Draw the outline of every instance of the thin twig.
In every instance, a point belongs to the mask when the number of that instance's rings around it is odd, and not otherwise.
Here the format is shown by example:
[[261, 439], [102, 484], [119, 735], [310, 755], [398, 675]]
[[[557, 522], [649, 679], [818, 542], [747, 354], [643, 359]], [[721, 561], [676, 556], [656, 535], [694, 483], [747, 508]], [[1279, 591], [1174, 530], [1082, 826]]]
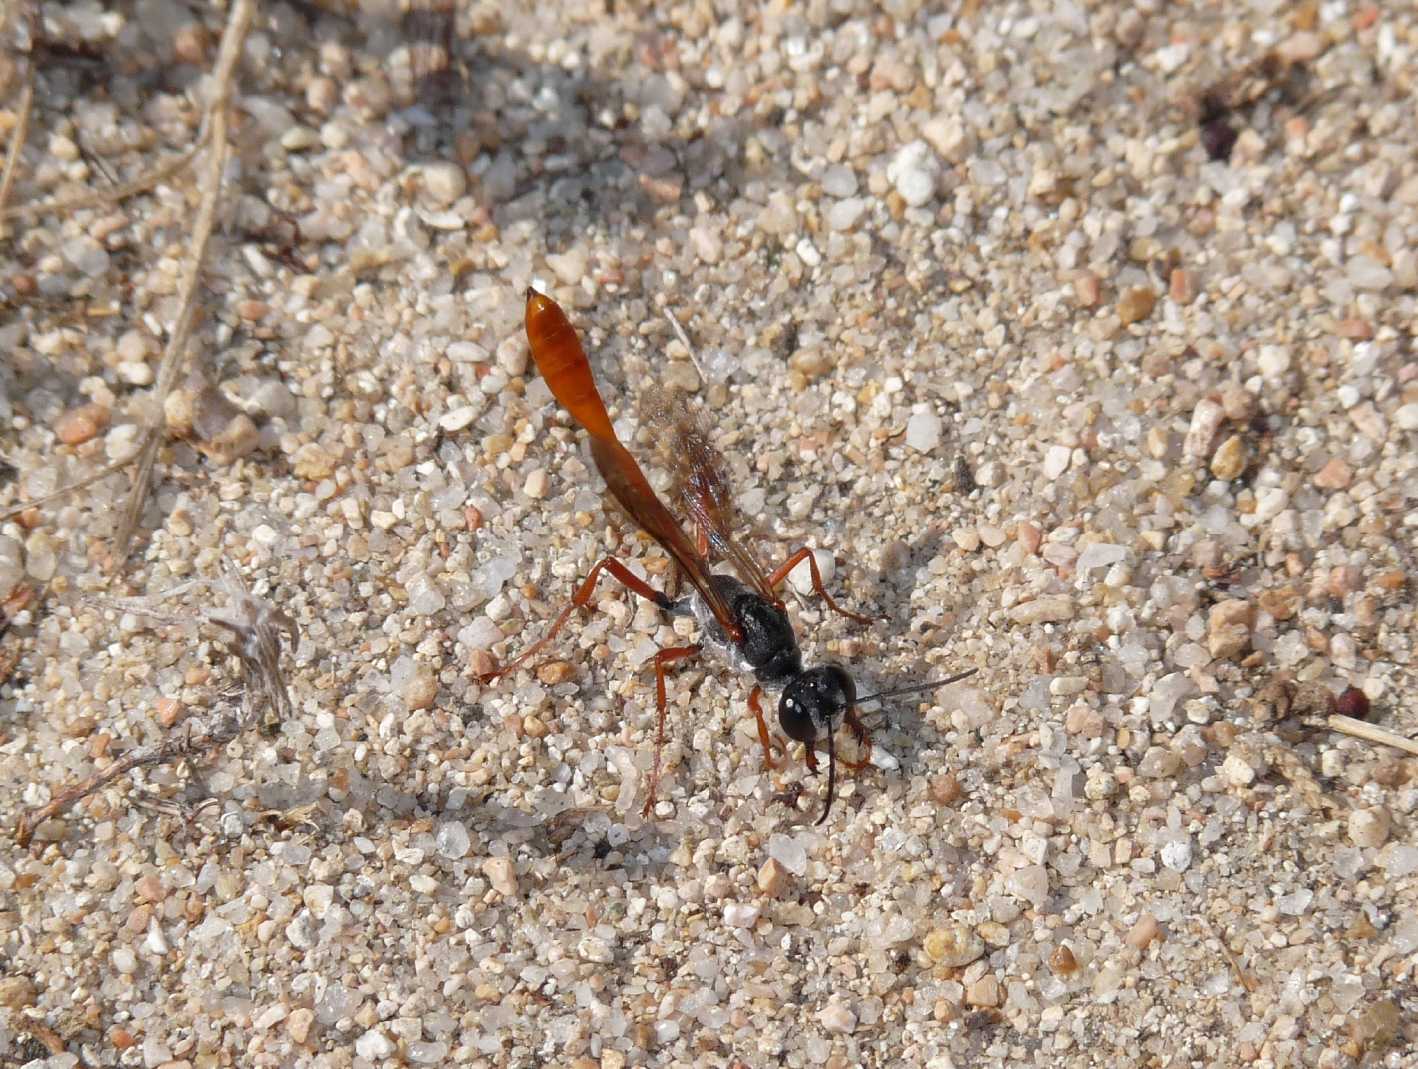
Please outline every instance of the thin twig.
[[11, 212], [3, 209], [8, 200], [18, 168], [19, 159], [27, 139], [34, 94], [34, 77], [32, 64], [26, 61], [23, 65], [24, 84], [21, 89], [17, 120], [9, 143], [2, 173], [0, 173], [0, 219], [8, 218]]
[[181, 310], [164, 352], [157, 378], [154, 414], [144, 432], [138, 458], [138, 468], [115, 539], [118, 559], [124, 558], [146, 501], [160, 439], [165, 402], [184, 366], [196, 310], [196, 296], [215, 217], [228, 153], [227, 118], [233, 75], [242, 51], [244, 39], [254, 16], [255, 0], [235, 0], [226, 26], [211, 81], [211, 95], [208, 106], [208, 164], [201, 188], [201, 199], [193, 233], [193, 242], [180, 288]]
[[25, 501], [0, 511], [0, 521], [8, 519], [34, 507], [39, 507], [85, 488], [119, 471], [133, 463], [137, 455], [133, 454], [109, 464], [97, 471], [57, 490], [37, 498]]
[[686, 332], [675, 315], [672, 309], [666, 308], [665, 313], [675, 333], [688, 352], [688, 356], [703, 382], [707, 383], [711, 380], [699, 362], [697, 353]]
[[172, 159], [129, 181], [115, 187], [96, 191], [86, 190], [29, 204], [21, 204], [0, 210], [0, 222], [15, 219], [26, 220], [50, 214], [67, 214], [80, 210], [114, 204], [149, 190], [190, 165], [203, 143], [203, 136], [200, 130], [196, 142]]
[[280, 662], [282, 633], [293, 646], [299, 635], [294, 620], [273, 604], [250, 593], [238, 574], [231, 570], [226, 584], [231, 603], [224, 611], [208, 610], [204, 615], [208, 621], [229, 631], [235, 641], [233, 649], [242, 668], [241, 701], [236, 705], [225, 703], [203, 721], [192, 721], [161, 743], [135, 749], [108, 766], [56, 795], [49, 803], [22, 816], [15, 833], [20, 846], [28, 846], [36, 828], [120, 777], [138, 768], [189, 759], [222, 747], [257, 722], [260, 711], [267, 710], [284, 719], [292, 708]]
[[1327, 722], [1332, 730], [1375, 743], [1387, 745], [1404, 751], [1410, 754], [1418, 755], [1418, 741], [1414, 740], [1377, 726], [1351, 717], [1336, 714], [1329, 716]]

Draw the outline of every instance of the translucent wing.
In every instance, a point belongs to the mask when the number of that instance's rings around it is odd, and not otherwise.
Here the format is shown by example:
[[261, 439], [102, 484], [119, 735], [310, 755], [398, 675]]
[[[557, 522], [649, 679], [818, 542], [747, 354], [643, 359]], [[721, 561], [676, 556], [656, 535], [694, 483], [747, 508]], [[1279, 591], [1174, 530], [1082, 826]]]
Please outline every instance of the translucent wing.
[[643, 407], [651, 423], [660, 431], [658, 438], [663, 462], [675, 478], [675, 490], [687, 513], [703, 533], [713, 554], [732, 563], [743, 580], [771, 602], [778, 602], [764, 571], [736, 533], [751, 529], [743, 520], [734, 500], [723, 456], [712, 443], [703, 410], [658, 388], [651, 388], [646, 394]]
[[580, 341], [561, 308], [546, 295], [528, 290], [525, 323], [533, 359], [555, 397], [591, 437], [591, 455], [612, 494], [642, 528], [672, 556], [726, 632], [736, 636], [740, 631], [721, 595], [711, 581], [708, 563], [652, 488], [638, 464], [616, 436]]

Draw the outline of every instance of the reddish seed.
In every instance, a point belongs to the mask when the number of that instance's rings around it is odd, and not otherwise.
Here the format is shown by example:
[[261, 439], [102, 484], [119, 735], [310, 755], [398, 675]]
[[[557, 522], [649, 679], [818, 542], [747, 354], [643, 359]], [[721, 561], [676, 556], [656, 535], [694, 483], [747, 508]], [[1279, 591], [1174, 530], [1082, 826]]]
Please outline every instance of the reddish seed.
[[1349, 686], [1334, 699], [1334, 710], [1337, 714], [1360, 720], [1367, 720], [1370, 712], [1370, 702], [1365, 693], [1357, 687]]

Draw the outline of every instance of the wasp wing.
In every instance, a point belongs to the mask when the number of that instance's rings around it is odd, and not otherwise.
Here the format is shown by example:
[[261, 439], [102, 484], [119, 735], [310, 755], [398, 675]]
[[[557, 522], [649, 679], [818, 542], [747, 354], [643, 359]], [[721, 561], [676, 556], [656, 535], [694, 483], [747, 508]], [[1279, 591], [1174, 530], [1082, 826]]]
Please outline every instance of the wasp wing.
[[662, 432], [657, 436], [664, 464], [674, 476], [676, 492], [686, 511], [703, 533], [713, 554], [733, 564], [742, 579], [768, 600], [775, 603], [779, 600], [768, 583], [765, 572], [738, 533], [751, 530], [736, 504], [723, 455], [713, 444], [703, 410], [662, 389], [654, 388], [646, 393], [644, 408], [650, 421]]

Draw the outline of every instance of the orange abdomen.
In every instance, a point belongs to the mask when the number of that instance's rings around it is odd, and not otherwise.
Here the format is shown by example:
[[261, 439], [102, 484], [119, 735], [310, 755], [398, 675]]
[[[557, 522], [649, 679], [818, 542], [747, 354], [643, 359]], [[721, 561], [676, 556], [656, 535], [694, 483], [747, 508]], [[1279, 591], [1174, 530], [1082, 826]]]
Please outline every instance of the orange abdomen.
[[607, 442], [615, 442], [616, 438], [602, 398], [595, 384], [587, 358], [574, 329], [560, 307], [549, 297], [529, 288], [525, 314], [525, 327], [534, 361], [555, 397], [590, 434]]

